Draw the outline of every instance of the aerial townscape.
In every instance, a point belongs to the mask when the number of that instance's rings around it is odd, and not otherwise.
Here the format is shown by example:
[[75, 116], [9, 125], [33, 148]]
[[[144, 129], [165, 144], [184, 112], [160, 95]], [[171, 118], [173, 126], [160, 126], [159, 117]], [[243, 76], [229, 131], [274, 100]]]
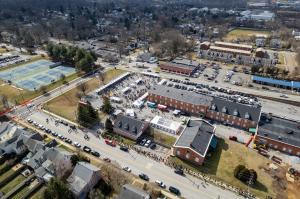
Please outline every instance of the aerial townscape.
[[0, 199], [300, 199], [300, 93], [300, 0], [0, 0]]

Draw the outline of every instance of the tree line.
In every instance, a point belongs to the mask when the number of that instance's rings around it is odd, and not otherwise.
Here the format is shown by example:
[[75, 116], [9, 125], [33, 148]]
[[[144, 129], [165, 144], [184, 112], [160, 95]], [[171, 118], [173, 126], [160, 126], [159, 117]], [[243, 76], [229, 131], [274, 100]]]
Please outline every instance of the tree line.
[[48, 44], [47, 47], [47, 52], [50, 57], [54, 60], [57, 61], [74, 66], [76, 67], [77, 71], [82, 71], [87, 73], [92, 71], [93, 70], [95, 66], [94, 62], [95, 62], [97, 58], [95, 54], [86, 50], [79, 48], [71, 46]]

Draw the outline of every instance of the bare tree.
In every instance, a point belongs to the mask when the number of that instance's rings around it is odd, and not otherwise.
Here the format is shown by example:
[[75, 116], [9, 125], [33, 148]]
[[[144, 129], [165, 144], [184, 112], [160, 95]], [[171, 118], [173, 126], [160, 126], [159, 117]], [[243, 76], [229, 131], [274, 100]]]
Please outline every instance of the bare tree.
[[8, 99], [6, 95], [2, 95], [1, 100], [2, 103], [4, 108], [9, 108], [9, 104]]
[[78, 90], [79, 90], [84, 94], [82, 95], [86, 95], [86, 91], [88, 90], [88, 85], [84, 82], [82, 83], [77, 86]]

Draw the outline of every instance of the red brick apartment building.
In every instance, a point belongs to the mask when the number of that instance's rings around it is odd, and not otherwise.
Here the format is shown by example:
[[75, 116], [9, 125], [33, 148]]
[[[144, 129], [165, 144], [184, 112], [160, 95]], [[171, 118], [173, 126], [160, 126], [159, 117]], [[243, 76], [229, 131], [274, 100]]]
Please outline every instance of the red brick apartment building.
[[237, 103], [226, 99], [221, 98], [217, 98], [215, 97], [212, 101], [211, 105], [206, 114], [206, 118], [228, 124], [234, 126], [240, 127], [246, 129], [252, 128], [256, 128], [259, 120], [260, 118], [261, 110], [261, 106], [250, 105]]
[[174, 73], [187, 76], [191, 76], [199, 67], [199, 63], [195, 61], [189, 60], [187, 59], [177, 58], [170, 62], [159, 62], [159, 66], [161, 70], [172, 73]]
[[213, 97], [206, 95], [193, 92], [185, 90], [181, 90], [173, 87], [169, 87], [161, 85], [158, 85], [153, 88], [149, 90], [148, 101], [153, 102], [175, 108], [176, 109], [190, 113], [197, 116], [204, 117], [212, 120], [217, 121], [245, 129], [256, 128], [260, 117], [261, 111], [261, 107], [254, 105], [250, 105], [238, 103], [217, 97]]
[[160, 85], [157, 85], [149, 91], [148, 100], [149, 101], [175, 108], [192, 114], [204, 117], [207, 111], [207, 110], [211, 103], [212, 99], [212, 97], [205, 95], [192, 92], [185, 90], [181, 90], [173, 87], [169, 87]]
[[263, 113], [261, 116], [257, 133], [255, 137], [255, 143], [260, 144], [264, 144], [273, 149], [286, 153], [290, 155], [294, 155], [300, 157], [300, 122], [298, 121], [290, 120], [267, 114]]
[[198, 165], [202, 165], [209, 150], [213, 143], [217, 144], [217, 140], [214, 136], [215, 132], [215, 127], [203, 120], [189, 120], [188, 124], [176, 142], [173, 146], [173, 154], [178, 157]]
[[234, 49], [248, 51], [252, 51], [253, 47], [251, 45], [239, 44], [227, 42], [216, 41], [215, 43], [215, 47], [216, 46], [224, 48]]

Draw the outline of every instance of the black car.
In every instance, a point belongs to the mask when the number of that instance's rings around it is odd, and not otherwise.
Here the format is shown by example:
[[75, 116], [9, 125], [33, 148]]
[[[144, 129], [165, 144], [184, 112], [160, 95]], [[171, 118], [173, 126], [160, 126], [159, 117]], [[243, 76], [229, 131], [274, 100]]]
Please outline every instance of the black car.
[[72, 144], [72, 140], [71, 140], [68, 138], [66, 138], [65, 141], [66, 143], [71, 144]]
[[150, 149], [152, 149], [152, 150], [156, 149], [156, 144], [155, 143], [151, 143], [150, 145]]
[[179, 189], [176, 188], [172, 186], [170, 186], [169, 189], [170, 192], [174, 194], [179, 196], [181, 194]]
[[96, 157], [100, 157], [100, 153], [98, 153], [98, 152], [93, 150], [92, 152], [91, 150], [91, 154]]
[[149, 177], [145, 174], [141, 173], [143, 174], [139, 174], [139, 177], [144, 180], [147, 181], [149, 181]]
[[129, 148], [125, 146], [120, 146], [120, 150], [125, 151], [123, 152], [128, 152], [129, 150]]
[[84, 146], [83, 149], [85, 152], [90, 153], [91, 152], [91, 148], [86, 146]]
[[182, 175], [183, 177], [184, 173], [183, 170], [178, 168], [179, 169], [175, 169], [174, 172], [179, 175]]

